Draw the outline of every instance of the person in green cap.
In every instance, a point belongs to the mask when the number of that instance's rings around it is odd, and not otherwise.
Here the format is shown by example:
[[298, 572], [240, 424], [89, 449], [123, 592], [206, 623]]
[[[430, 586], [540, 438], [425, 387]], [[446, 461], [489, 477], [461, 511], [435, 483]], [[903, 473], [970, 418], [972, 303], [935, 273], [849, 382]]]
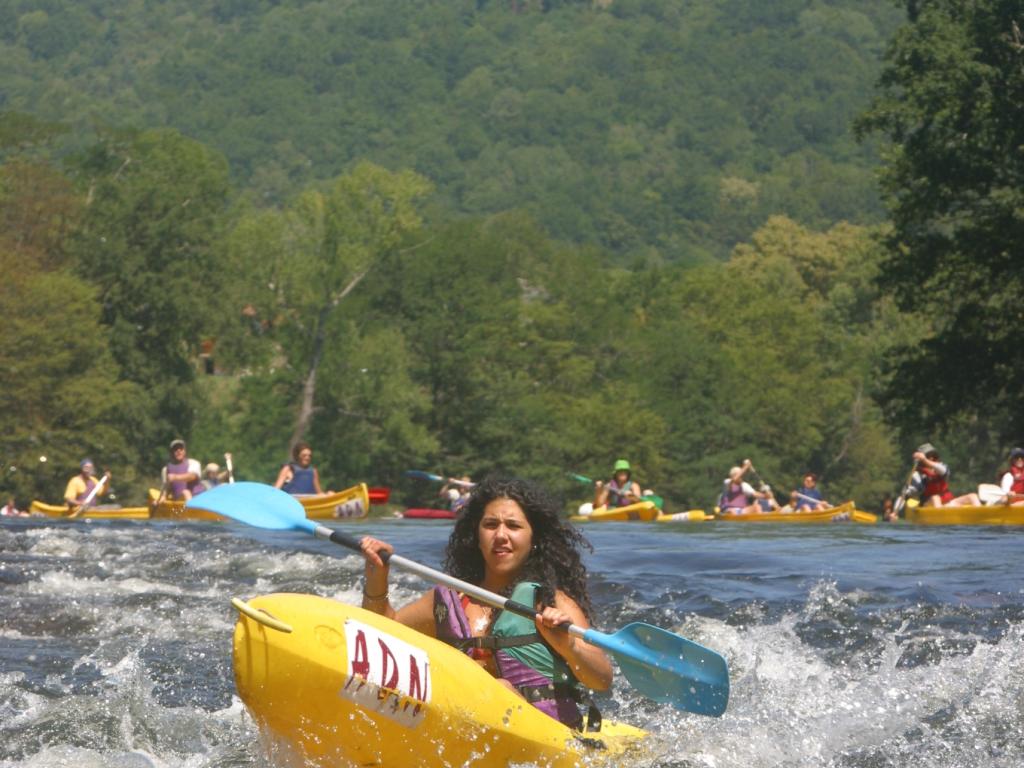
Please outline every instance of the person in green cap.
[[624, 459], [618, 459], [614, 465], [612, 478], [606, 482], [596, 481], [594, 505], [595, 510], [602, 507], [623, 507], [642, 501], [642, 493], [639, 485], [631, 479], [631, 467], [628, 461]]

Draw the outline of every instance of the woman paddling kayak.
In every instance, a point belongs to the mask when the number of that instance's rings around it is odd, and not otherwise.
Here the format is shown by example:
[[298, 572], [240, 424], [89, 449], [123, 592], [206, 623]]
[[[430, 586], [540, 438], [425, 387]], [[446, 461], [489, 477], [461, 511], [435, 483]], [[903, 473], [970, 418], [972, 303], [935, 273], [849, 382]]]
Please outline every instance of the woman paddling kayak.
[[[438, 586], [397, 611], [389, 603], [388, 570], [378, 553], [394, 551], [389, 543], [367, 536], [360, 542], [366, 561], [363, 608], [392, 619], [464, 650], [493, 675], [544, 712], [571, 727], [580, 728], [584, 724], [578, 704], [587, 702], [582, 686], [602, 691], [611, 686], [612, 665], [602, 650], [557, 628], [566, 622], [588, 629], [591, 606], [579, 547], [589, 545], [577, 531], [561, 521], [558, 507], [547, 494], [526, 481], [488, 479], [475, 487], [463, 513], [454, 526], [445, 552], [445, 570], [455, 577], [538, 608], [534, 622], [491, 607], [446, 587]], [[597, 719], [596, 710], [591, 709], [587, 720]]]

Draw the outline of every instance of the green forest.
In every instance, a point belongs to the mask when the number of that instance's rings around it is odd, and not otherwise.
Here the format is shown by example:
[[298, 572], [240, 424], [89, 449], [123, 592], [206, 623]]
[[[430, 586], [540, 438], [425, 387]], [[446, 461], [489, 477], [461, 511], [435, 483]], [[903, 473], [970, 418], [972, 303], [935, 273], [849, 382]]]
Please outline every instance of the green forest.
[[1014, 263], [1024, 231], [1024, 52], [1022, 2], [956, 2], [667, 0], [411, 2], [0, 0], [0, 309], [9, 323], [0, 346], [3, 491], [25, 506], [33, 497], [56, 502], [83, 455], [112, 472], [119, 500], [137, 503], [157, 477], [172, 437], [184, 437], [194, 458], [217, 461], [230, 450], [238, 478], [271, 481], [296, 439], [310, 442], [326, 486], [388, 485], [399, 502], [432, 492], [402, 479], [407, 468], [480, 476], [496, 470], [538, 478], [570, 500], [587, 495], [566, 473], [603, 477], [620, 456], [675, 509], [710, 506], [728, 467], [748, 457], [775, 488], [791, 488], [804, 470], [819, 473], [827, 496], [872, 508], [900, 486], [913, 445], [930, 439], [954, 467], [954, 488], [991, 480], [1024, 426], [1024, 366], [1011, 354], [1024, 274]]

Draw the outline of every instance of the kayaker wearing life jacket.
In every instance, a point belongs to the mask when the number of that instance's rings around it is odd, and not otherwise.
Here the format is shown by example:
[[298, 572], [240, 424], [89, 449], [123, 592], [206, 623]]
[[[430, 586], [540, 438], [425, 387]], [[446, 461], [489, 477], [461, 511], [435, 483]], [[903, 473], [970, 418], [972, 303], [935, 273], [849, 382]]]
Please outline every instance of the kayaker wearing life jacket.
[[[80, 463], [80, 473], [74, 476], [68, 481], [64, 495], [64, 499], [70, 510], [80, 506], [89, 496], [98, 485], [103, 486], [109, 481], [109, 475], [97, 480], [94, 476], [94, 464], [91, 459], [85, 458]], [[103, 491], [102, 486], [93, 497], [99, 496]]]
[[[493, 675], [540, 710], [578, 730], [584, 723], [578, 704], [587, 702], [583, 687], [602, 691], [610, 687], [613, 668], [602, 650], [556, 627], [567, 622], [588, 629], [591, 606], [580, 548], [589, 545], [578, 531], [562, 522], [558, 505], [545, 493], [525, 480], [487, 479], [475, 487], [461, 516], [456, 520], [446, 550], [444, 569], [454, 577], [535, 607], [538, 613], [534, 621], [497, 609], [440, 585], [397, 611], [389, 603], [388, 572], [378, 553], [394, 551], [389, 543], [367, 536], [361, 541], [367, 564], [362, 606], [464, 650]], [[599, 715], [592, 705], [588, 714], [588, 731], [599, 726]]]
[[750, 459], [745, 459], [741, 466], [735, 466], [730, 469], [728, 478], [723, 481], [723, 489], [719, 499], [719, 507], [722, 514], [756, 514], [762, 511], [759, 500], [768, 498], [766, 493], [755, 491], [753, 487], [743, 479], [744, 474], [753, 467]]
[[306, 442], [297, 442], [292, 449], [292, 455], [293, 461], [283, 465], [273, 486], [293, 495], [323, 495], [317, 468], [312, 465], [312, 450]]
[[912, 457], [916, 463], [916, 468], [911, 478], [911, 487], [919, 494], [922, 506], [980, 506], [980, 499], [974, 492], [955, 498], [949, 487], [949, 467], [941, 461], [936, 448], [931, 443], [924, 443], [917, 448]]
[[642, 501], [642, 494], [639, 484], [631, 479], [631, 465], [626, 459], [619, 459], [614, 464], [612, 478], [605, 483], [597, 480], [596, 485], [594, 504], [595, 509], [602, 507], [624, 507]]
[[1000, 486], [1006, 497], [1001, 502], [1014, 506], [1024, 506], [1024, 448], [1016, 447], [1011, 450], [1009, 457], [1009, 467], [1002, 476]]
[[158, 503], [166, 497], [176, 500], [188, 500], [204, 491], [206, 487], [201, 483], [202, 468], [198, 460], [188, 457], [185, 440], [178, 438], [170, 443], [169, 447], [171, 458], [162, 471], [163, 488]]

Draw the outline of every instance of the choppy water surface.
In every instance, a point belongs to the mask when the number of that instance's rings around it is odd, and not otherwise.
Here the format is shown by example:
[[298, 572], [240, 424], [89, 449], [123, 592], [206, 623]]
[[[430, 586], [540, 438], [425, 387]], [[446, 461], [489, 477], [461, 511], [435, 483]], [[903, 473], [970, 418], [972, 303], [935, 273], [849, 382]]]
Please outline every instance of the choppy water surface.
[[[601, 709], [652, 730], [651, 752], [633, 765], [712, 768], [774, 766], [1017, 768], [1024, 764], [1024, 529], [712, 524], [655, 525], [634, 523], [593, 525], [585, 529], [596, 550], [589, 559], [599, 627], [610, 632], [635, 619], [667, 627], [723, 653], [731, 663], [732, 695], [728, 712], [721, 720], [682, 714], [640, 699], [620, 677]], [[0, 523], [0, 766], [113, 766], [117, 768], [264, 766], [255, 728], [234, 692], [230, 661], [231, 634], [235, 616], [228, 599], [282, 591], [310, 592], [352, 602], [357, 599], [362, 560], [304, 534], [267, 532], [236, 525], [22, 520]], [[347, 525], [345, 530], [387, 537], [407, 557], [437, 567], [449, 529], [444, 523], [386, 520]], [[426, 585], [396, 572], [396, 603], [411, 597]]]

